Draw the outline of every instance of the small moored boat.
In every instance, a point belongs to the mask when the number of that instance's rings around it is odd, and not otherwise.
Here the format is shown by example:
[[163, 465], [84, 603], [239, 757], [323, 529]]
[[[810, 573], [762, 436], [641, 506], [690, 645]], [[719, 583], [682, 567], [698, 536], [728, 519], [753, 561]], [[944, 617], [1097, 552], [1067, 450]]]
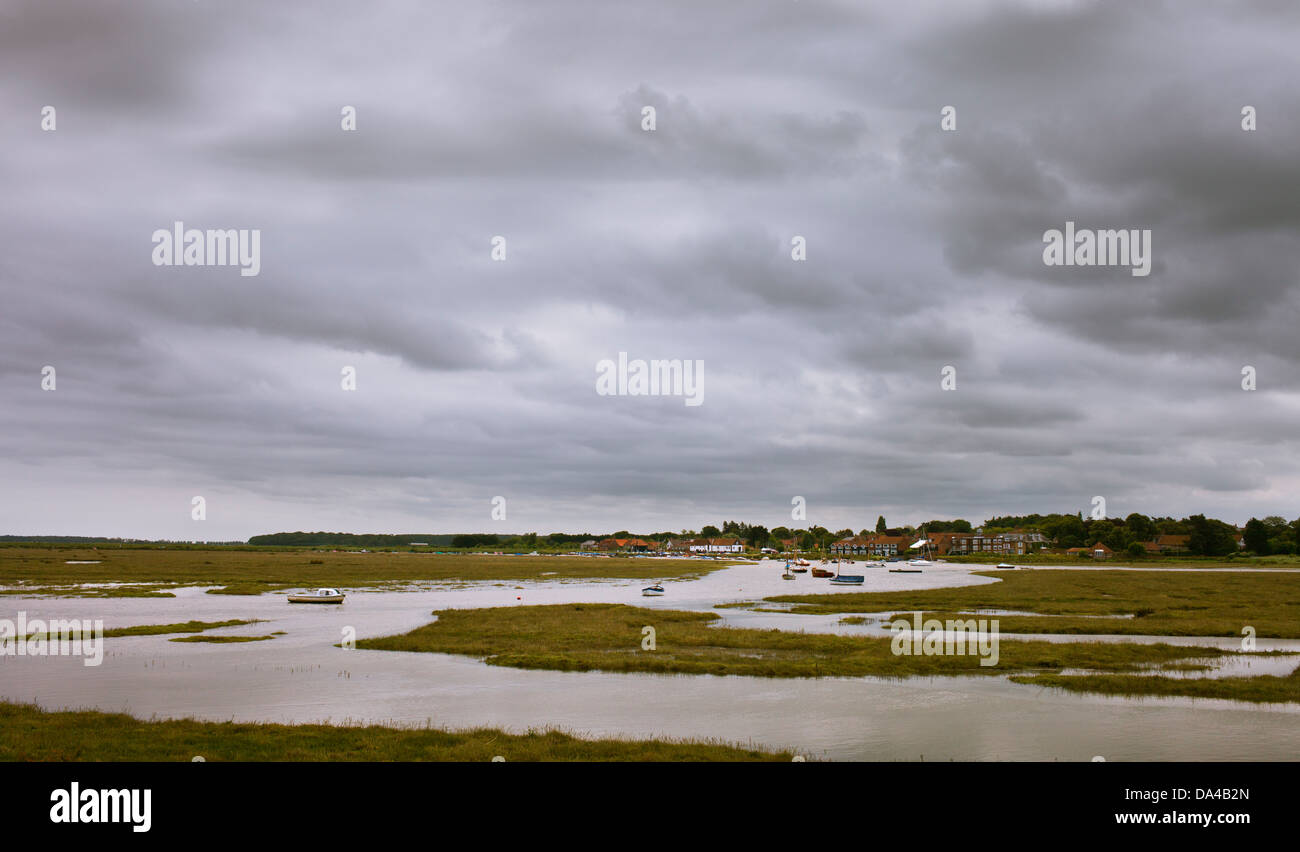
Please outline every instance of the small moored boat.
[[846, 564], [853, 564], [851, 560], [843, 560], [837, 567], [836, 574], [828, 580], [831, 584], [844, 585], [862, 585], [865, 580], [865, 575], [857, 574], [844, 574], [839, 571]]
[[345, 595], [336, 589], [328, 588], [323, 588], [310, 592], [298, 593], [288, 595], [288, 603], [312, 603], [339, 604], [343, 603]]
[[666, 593], [662, 584], [657, 583], [653, 585], [643, 588], [642, 593], [643, 596], [662, 596]]

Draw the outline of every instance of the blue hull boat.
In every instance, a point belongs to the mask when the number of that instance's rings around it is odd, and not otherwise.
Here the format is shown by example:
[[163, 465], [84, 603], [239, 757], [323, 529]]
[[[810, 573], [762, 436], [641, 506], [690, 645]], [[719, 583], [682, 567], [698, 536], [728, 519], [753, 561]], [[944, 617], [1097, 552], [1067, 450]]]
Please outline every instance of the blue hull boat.
[[862, 585], [865, 579], [865, 575], [846, 575], [842, 574], [834, 577], [829, 580], [830, 584], [849, 585]]

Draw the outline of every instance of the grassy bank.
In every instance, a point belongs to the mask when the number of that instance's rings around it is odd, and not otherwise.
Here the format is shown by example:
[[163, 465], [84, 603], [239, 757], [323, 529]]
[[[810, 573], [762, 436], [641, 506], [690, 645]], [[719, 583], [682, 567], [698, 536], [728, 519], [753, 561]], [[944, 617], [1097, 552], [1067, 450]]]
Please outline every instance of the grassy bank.
[[[460, 654], [483, 658], [489, 664], [532, 669], [765, 676], [770, 677], [874, 676], [906, 677], [919, 675], [998, 674], [1079, 668], [1114, 672], [1131, 671], [1142, 665], [1218, 657], [1227, 652], [1211, 648], [1085, 642], [1001, 641], [996, 666], [981, 666], [977, 655], [895, 655], [890, 639], [713, 627], [717, 614], [641, 608], [617, 604], [570, 604], [437, 611], [438, 621], [401, 635], [358, 640], [357, 648]], [[655, 650], [643, 649], [646, 625], [654, 629]]]
[[29, 705], [0, 703], [0, 761], [190, 761], [196, 756], [213, 761], [490, 761], [495, 755], [513, 761], [791, 761], [792, 752], [772, 752], [707, 741], [584, 739], [553, 731], [510, 734], [494, 729], [451, 731], [431, 728], [413, 729], [303, 725], [216, 723], [189, 720], [143, 721], [127, 715], [87, 711], [48, 712]]
[[1279, 555], [1271, 556], [1235, 555], [1227, 557], [1161, 555], [1133, 557], [1118, 552], [1111, 560], [1105, 561], [1059, 553], [1042, 553], [1017, 555], [980, 553], [963, 555], [947, 554], [941, 558], [948, 562], [966, 564], [995, 565], [1001, 563], [1021, 565], [1104, 567], [1109, 564], [1140, 569], [1155, 568], [1224, 569], [1257, 568], [1300, 569], [1300, 555]]
[[[152, 635], [163, 635], [179, 633], [200, 633], [206, 630], [257, 623], [261, 619], [252, 619], [242, 620], [236, 619], [217, 622], [190, 621], [163, 625], [145, 625], [121, 628], [111, 628], [103, 631], [103, 638]], [[53, 635], [47, 631], [28, 635], [29, 639], [39, 637], [49, 641]]]
[[[170, 586], [218, 586], [226, 594], [253, 594], [299, 587], [361, 588], [432, 582], [552, 580], [609, 578], [630, 579], [666, 579], [698, 576], [731, 564], [723, 561], [559, 556], [514, 556], [463, 554], [323, 552], [308, 550], [186, 549], [130, 548], [0, 547], [0, 585], [21, 587], [4, 590], [3, 594], [90, 596], [171, 596]], [[74, 588], [86, 583], [140, 583], [144, 586]], [[98, 564], [65, 564], [70, 560], [84, 562], [98, 560]]]
[[1199, 678], [1195, 679], [1117, 674], [1073, 675], [1047, 674], [1013, 676], [1011, 680], [1021, 683], [1074, 691], [1129, 697], [1184, 697], [1226, 699], [1259, 703], [1300, 703], [1300, 667], [1288, 676], [1263, 675], [1247, 677], [1215, 678]]
[[215, 644], [238, 643], [261, 641], [273, 639], [274, 635], [247, 636], [239, 635], [222, 635], [216, 636], [195, 635], [172, 638], [168, 640], [172, 642], [191, 643], [210, 643]]
[[977, 572], [980, 576], [997, 577], [1001, 582], [979, 586], [891, 592], [776, 596], [767, 601], [799, 604], [792, 611], [804, 613], [933, 612], [946, 619], [947, 614], [987, 608], [1042, 613], [1034, 616], [997, 615], [1002, 633], [1043, 633], [1203, 636], [1241, 636], [1243, 627], [1251, 626], [1259, 637], [1300, 637], [1300, 573], [1206, 573], [1159, 571], [1057, 571], [1029, 570]]

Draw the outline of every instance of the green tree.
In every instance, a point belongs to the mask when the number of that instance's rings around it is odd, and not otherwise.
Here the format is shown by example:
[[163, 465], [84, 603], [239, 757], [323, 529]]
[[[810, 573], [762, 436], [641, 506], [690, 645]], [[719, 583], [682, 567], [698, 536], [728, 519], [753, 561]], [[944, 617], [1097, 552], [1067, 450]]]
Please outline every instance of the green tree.
[[1146, 550], [1140, 542], [1134, 541], [1129, 544], [1126, 549], [1127, 555], [1131, 558], [1139, 558], [1145, 555]]
[[1131, 513], [1125, 520], [1125, 525], [1132, 535], [1135, 541], [1152, 541], [1156, 533], [1155, 525], [1149, 517], [1138, 513]]
[[1209, 556], [1223, 556], [1236, 550], [1236, 529], [1218, 520], [1207, 519], [1203, 514], [1189, 516], [1185, 522], [1188, 529], [1189, 540], [1188, 547], [1193, 554]]
[[1263, 519], [1263, 523], [1267, 529], [1268, 537], [1268, 553], [1273, 554], [1290, 554], [1296, 551], [1294, 537], [1291, 527], [1285, 519], [1279, 516], [1268, 516]]
[[1042, 524], [1042, 530], [1045, 536], [1055, 541], [1058, 547], [1065, 548], [1072, 548], [1086, 546], [1084, 541], [1087, 532], [1083, 521], [1077, 515], [1059, 515], [1048, 519]]
[[708, 538], [716, 538], [721, 536], [721, 532], [718, 527], [711, 525], [705, 525], [700, 532], [701, 537]]
[[1245, 548], [1258, 555], [1268, 555], [1270, 551], [1269, 546], [1269, 530], [1264, 522], [1252, 517], [1245, 525], [1243, 537]]
[[884, 533], [887, 529], [887, 525], [886, 520], [883, 515], [879, 515], [875, 527], [877, 533]]

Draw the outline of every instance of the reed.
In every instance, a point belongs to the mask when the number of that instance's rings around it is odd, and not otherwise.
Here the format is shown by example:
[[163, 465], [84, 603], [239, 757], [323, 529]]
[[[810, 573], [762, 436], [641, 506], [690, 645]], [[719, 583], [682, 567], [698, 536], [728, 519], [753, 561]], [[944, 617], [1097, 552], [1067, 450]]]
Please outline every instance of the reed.
[[[448, 653], [480, 657], [488, 664], [530, 669], [781, 677], [989, 675], [1074, 668], [1105, 671], [1135, 671], [1147, 664], [1215, 658], [1229, 653], [1216, 648], [1127, 643], [1018, 641], [1000, 641], [997, 665], [984, 666], [975, 655], [897, 655], [889, 638], [716, 627], [717, 614], [633, 607], [619, 604], [567, 604], [436, 611], [434, 622], [401, 635], [357, 640], [358, 649]], [[654, 651], [644, 648], [645, 626], [654, 629]]]
[[451, 730], [430, 725], [418, 728], [391, 726], [294, 725], [176, 720], [139, 720], [128, 715], [78, 710], [51, 712], [31, 705], [0, 702], [0, 761], [192, 761], [196, 756], [208, 761], [438, 761], [485, 762], [499, 756], [509, 762], [554, 761], [791, 761], [794, 752], [767, 750], [727, 743], [720, 740], [585, 738], [554, 729], [539, 729], [517, 734], [486, 728]]
[[798, 613], [925, 612], [947, 614], [983, 609], [998, 609], [1039, 613], [1033, 616], [997, 615], [1002, 633], [1051, 633], [1192, 636], [1242, 636], [1244, 627], [1252, 627], [1258, 637], [1300, 638], [1300, 573], [1256, 572], [1120, 571], [1033, 570], [977, 572], [979, 576], [995, 577], [999, 582], [977, 586], [889, 592], [775, 596], [766, 601], [798, 604], [792, 611]]

